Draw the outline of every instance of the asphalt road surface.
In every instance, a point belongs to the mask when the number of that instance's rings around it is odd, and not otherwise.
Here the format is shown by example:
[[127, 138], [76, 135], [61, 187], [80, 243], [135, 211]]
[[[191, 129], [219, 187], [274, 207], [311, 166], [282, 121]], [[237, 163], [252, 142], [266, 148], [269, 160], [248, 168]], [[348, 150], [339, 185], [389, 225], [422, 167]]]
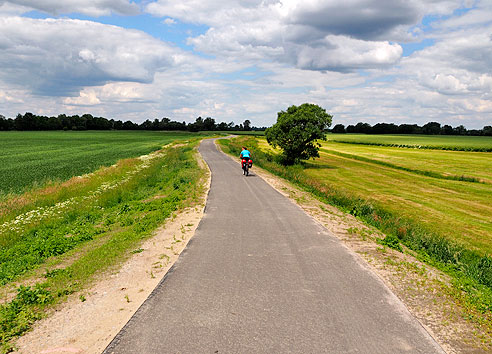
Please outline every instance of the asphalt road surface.
[[179, 259], [142, 306], [106, 349], [105, 353], [394, 353], [443, 353], [442, 349], [380, 280], [364, 265], [362, 261], [299, 208], [254, 174], [254, 166], [249, 177], [243, 176], [239, 165], [217, 150], [212, 140], [205, 140], [200, 147], [200, 151], [212, 171], [212, 183], [204, 216], [193, 239]]

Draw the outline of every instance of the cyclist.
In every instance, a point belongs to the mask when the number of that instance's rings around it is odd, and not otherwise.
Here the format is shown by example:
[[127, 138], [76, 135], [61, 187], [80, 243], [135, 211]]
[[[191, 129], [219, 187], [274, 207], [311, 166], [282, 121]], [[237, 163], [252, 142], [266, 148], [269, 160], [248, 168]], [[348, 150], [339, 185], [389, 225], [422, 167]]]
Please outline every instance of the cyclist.
[[247, 148], [243, 146], [240, 155], [240, 159], [243, 160], [243, 159], [247, 161], [247, 163], [249, 162], [251, 158], [251, 154], [249, 150], [247, 150]]

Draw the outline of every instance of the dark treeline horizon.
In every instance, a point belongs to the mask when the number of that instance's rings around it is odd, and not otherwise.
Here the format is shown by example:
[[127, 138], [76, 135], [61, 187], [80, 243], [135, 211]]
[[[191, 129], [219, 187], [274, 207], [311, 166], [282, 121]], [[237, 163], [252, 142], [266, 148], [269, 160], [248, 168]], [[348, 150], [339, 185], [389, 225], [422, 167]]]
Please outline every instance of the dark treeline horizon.
[[331, 130], [332, 133], [352, 133], [375, 134], [410, 134], [437, 135], [460, 135], [483, 136], [492, 136], [492, 126], [485, 126], [481, 129], [476, 129], [468, 130], [462, 125], [455, 127], [448, 125], [441, 126], [441, 124], [437, 122], [430, 122], [422, 126], [415, 124], [403, 124], [397, 125], [393, 123], [378, 123], [373, 126], [367, 123], [360, 122], [355, 125], [349, 125], [346, 127], [342, 124], [336, 124]]
[[151, 130], [188, 131], [192, 132], [205, 131], [258, 131], [265, 130], [265, 127], [259, 128], [252, 126], [250, 121], [246, 119], [243, 123], [237, 124], [233, 122], [227, 123], [223, 122], [217, 123], [214, 118], [208, 117], [205, 118], [199, 117], [192, 123], [174, 121], [169, 118], [165, 117], [161, 119], [147, 120], [139, 124], [133, 122], [129, 120], [125, 121], [103, 118], [105, 117], [95, 117], [90, 114], [68, 116], [64, 114], [49, 117], [37, 115], [27, 112], [23, 115], [19, 114], [14, 118], [7, 118], [0, 114], [0, 131], [34, 131], [57, 130], [74, 130], [78, 131], [89, 130]]
[[[208, 117], [204, 118], [198, 117], [193, 123], [179, 122], [166, 117], [160, 119], [148, 120], [138, 124], [129, 120], [125, 121], [109, 119], [102, 117], [95, 117], [90, 114], [68, 116], [64, 114], [48, 117], [27, 112], [23, 115], [19, 114], [14, 118], [7, 118], [0, 114], [0, 131], [32, 131], [55, 130], [150, 130], [187, 131], [193, 132], [204, 131], [264, 131], [266, 127], [253, 127], [248, 119], [239, 124], [222, 122], [217, 123], [214, 118]], [[481, 129], [467, 129], [462, 125], [454, 127], [436, 122], [430, 122], [422, 126], [415, 124], [378, 123], [372, 126], [368, 123], [360, 122], [354, 125], [336, 124], [330, 131], [334, 133], [392, 134], [452, 135], [492, 136], [492, 126], [485, 126]]]

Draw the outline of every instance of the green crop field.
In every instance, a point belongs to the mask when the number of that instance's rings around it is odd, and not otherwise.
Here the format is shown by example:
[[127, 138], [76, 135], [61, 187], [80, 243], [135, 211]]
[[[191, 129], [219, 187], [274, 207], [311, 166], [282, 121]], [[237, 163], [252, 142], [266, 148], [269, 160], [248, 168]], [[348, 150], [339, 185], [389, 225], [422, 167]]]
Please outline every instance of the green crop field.
[[97, 131], [75, 132], [53, 131], [55, 132], [0, 132], [0, 195], [12, 192], [17, 193], [52, 180], [66, 180], [73, 176], [89, 173], [102, 166], [110, 166], [120, 159], [142, 155], [158, 149], [176, 139], [187, 139], [197, 134], [174, 132], [120, 131]]
[[492, 137], [488, 136], [445, 136], [439, 135], [435, 136], [417, 135], [376, 135], [354, 134], [328, 134], [327, 138], [329, 141], [368, 145], [392, 145], [404, 147], [409, 147], [425, 149], [465, 150], [486, 151], [492, 151]]

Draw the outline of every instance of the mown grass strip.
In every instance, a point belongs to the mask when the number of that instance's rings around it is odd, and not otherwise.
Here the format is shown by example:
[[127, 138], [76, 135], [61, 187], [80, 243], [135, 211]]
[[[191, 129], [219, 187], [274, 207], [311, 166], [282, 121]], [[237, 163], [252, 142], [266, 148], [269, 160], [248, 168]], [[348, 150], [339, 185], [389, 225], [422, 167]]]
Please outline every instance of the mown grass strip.
[[390, 238], [384, 243], [395, 245], [395, 239], [414, 251], [419, 259], [433, 265], [449, 274], [456, 280], [455, 286], [468, 294], [467, 301], [481, 312], [492, 312], [492, 257], [488, 255], [482, 255], [477, 252], [466, 248], [458, 242], [451, 241], [440, 235], [426, 229], [426, 227], [413, 220], [402, 217], [396, 213], [388, 210], [379, 204], [361, 197], [355, 196], [323, 183], [306, 175], [302, 165], [288, 166], [282, 166], [276, 162], [276, 155], [259, 150], [257, 140], [253, 138], [237, 138], [228, 140], [220, 140], [219, 143], [223, 146], [225, 151], [235, 156], [241, 151], [241, 146], [247, 146], [253, 148], [255, 164], [277, 175], [290, 181], [319, 198], [319, 199], [355, 216], [366, 223], [379, 229]]
[[[480, 152], [458, 151], [406, 149], [377, 146], [360, 145], [352, 144], [338, 144], [331, 141], [322, 143], [322, 148], [365, 157], [395, 164], [396, 165], [415, 169], [431, 171], [445, 175], [466, 176], [476, 178], [489, 184], [492, 184], [492, 172], [489, 171], [492, 164], [492, 154], [488, 152]], [[262, 142], [261, 147], [265, 146]]]
[[420, 170], [406, 167], [383, 161], [374, 159], [370, 159], [362, 156], [345, 153], [329, 149], [322, 148], [321, 151], [346, 158], [379, 165], [395, 169], [413, 173], [420, 175], [441, 179], [463, 181], [477, 183], [486, 183], [477, 178], [466, 176], [446, 175], [432, 171]]
[[[145, 239], [175, 211], [198, 197], [202, 188], [198, 183], [203, 174], [193, 156], [197, 141], [184, 146], [168, 148], [155, 158], [142, 161], [148, 167], [142, 168], [140, 163], [134, 164], [134, 173], [120, 175], [121, 181], [113, 188], [106, 188], [92, 198], [83, 199], [72, 208], [63, 211], [63, 215], [50, 218], [38, 224], [27, 224], [21, 236], [2, 250], [2, 270], [0, 278], [3, 283], [9, 283], [31, 272], [48, 261], [72, 253], [74, 257], [73, 262], [63, 268], [48, 269], [43, 280], [38, 280], [35, 286], [20, 286], [14, 299], [0, 306], [0, 336], [2, 354], [12, 350], [12, 340], [23, 333], [50, 308], [64, 299], [68, 295], [83, 288], [96, 274], [125, 260]], [[85, 252], [78, 256], [76, 252], [81, 246], [85, 246]]]
[[370, 144], [374, 143], [379, 144], [391, 144], [396, 147], [401, 146], [410, 146], [418, 149], [420, 146], [438, 148], [444, 147], [452, 149], [469, 151], [474, 148], [483, 149], [488, 149], [492, 148], [492, 136], [468, 136], [446, 135], [431, 135], [415, 134], [411, 135], [401, 134], [359, 134], [349, 133], [343, 134], [331, 133], [326, 136], [328, 141], [341, 140], [349, 143], [354, 142], [366, 143]]
[[350, 144], [364, 145], [377, 146], [396, 147], [400, 148], [421, 149], [441, 150], [460, 151], [486, 152], [492, 152], [492, 147], [487, 147], [459, 146], [437, 145], [430, 145], [408, 144], [388, 143], [378, 142], [360, 141], [337, 139], [329, 139], [332, 141], [337, 143]]

